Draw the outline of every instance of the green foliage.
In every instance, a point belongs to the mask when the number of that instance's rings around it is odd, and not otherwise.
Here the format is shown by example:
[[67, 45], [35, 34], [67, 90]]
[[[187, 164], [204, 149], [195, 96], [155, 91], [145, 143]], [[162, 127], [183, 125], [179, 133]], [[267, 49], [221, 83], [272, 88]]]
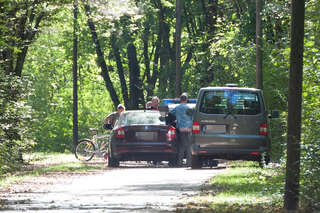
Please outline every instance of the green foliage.
[[289, 1], [275, 0], [271, 1], [265, 1], [262, 11], [263, 33], [265, 40], [269, 43], [277, 45], [278, 49], [279, 47], [283, 47], [286, 43], [283, 39], [287, 38], [290, 32], [290, 10], [291, 6]]
[[[64, 21], [68, 19], [70, 21], [64, 22], [60, 22], [53, 26], [45, 28], [41, 35], [30, 49], [30, 53], [27, 58], [24, 71], [32, 78], [34, 92], [29, 98], [29, 103], [35, 111], [32, 115], [35, 121], [32, 125], [33, 131], [33, 136], [37, 143], [36, 150], [49, 151], [57, 151], [62, 152], [73, 149], [72, 136], [72, 53], [72, 38], [69, 36], [72, 32], [72, 15], [71, 10], [66, 10], [59, 14]], [[78, 84], [79, 86], [78, 96], [79, 100], [78, 112], [79, 116], [79, 138], [88, 137], [89, 127], [102, 127], [104, 116], [112, 110], [112, 105], [106, 92], [102, 78], [95, 63], [95, 57], [89, 53], [80, 51], [78, 64], [79, 68]], [[79, 41], [79, 46], [84, 48], [89, 47], [88, 39], [84, 39]], [[84, 34], [80, 33], [79, 37], [88, 36], [84, 30]]]
[[55, 1], [47, 0], [38, 1], [18, 0], [2, 0], [0, 4], [0, 28], [3, 30], [0, 30], [0, 42], [1, 46], [0, 53], [0, 68], [4, 70], [6, 74], [12, 73], [20, 77], [21, 75], [26, 54], [30, 45], [35, 40], [36, 36], [40, 31], [41, 25], [50, 24], [55, 20], [50, 16], [54, 16], [60, 9], [63, 9], [64, 4], [70, 3], [72, 0], [59, 0]]
[[26, 103], [26, 98], [29, 94], [30, 90], [29, 88], [30, 82], [27, 78], [21, 78], [14, 75], [5, 75], [1, 71], [0, 76], [0, 146], [0, 176], [13, 169], [19, 166], [22, 161], [22, 154], [28, 151], [34, 145], [31, 137], [30, 139], [30, 124], [32, 121], [31, 115], [32, 111], [30, 107]]
[[302, 152], [301, 165], [301, 202], [302, 208], [306, 210], [306, 212], [318, 212], [320, 209], [320, 182], [319, 178], [320, 172], [319, 166], [320, 154], [320, 147], [319, 134], [317, 139], [308, 138], [306, 139], [311, 139], [314, 144], [310, 144], [303, 146]]
[[[228, 83], [238, 83], [238, 85], [255, 87], [255, 44], [248, 39], [244, 29], [243, 20], [252, 15], [245, 13], [238, 17], [234, 15], [237, 11], [230, 6], [231, 2], [223, 2], [215, 9], [224, 11], [224, 16], [218, 15], [215, 26], [211, 29], [202, 10], [200, 2], [195, 3], [185, 2], [185, 18], [189, 21], [184, 23], [185, 27], [182, 34], [182, 63], [191, 51], [191, 60], [183, 65], [183, 73], [182, 90], [188, 92], [191, 97], [196, 97], [199, 88], [205, 86], [219, 86]], [[56, 151], [63, 151], [71, 148], [72, 125], [71, 116], [72, 111], [71, 104], [72, 91], [71, 72], [72, 43], [70, 35], [72, 31], [72, 11], [67, 9], [55, 16], [55, 23], [49, 27], [45, 28], [35, 44], [31, 48], [32, 54], [28, 54], [28, 59], [24, 72], [30, 73], [34, 80], [35, 94], [29, 99], [30, 103], [36, 110], [34, 116], [38, 121], [34, 132], [38, 142], [37, 149], [52, 149]], [[155, 56], [156, 41], [160, 27], [158, 14], [161, 6], [164, 10], [164, 19], [170, 28], [169, 41], [174, 38], [174, 24], [172, 20], [174, 13], [173, 1], [161, 5], [146, 1], [124, 10], [130, 4], [120, 4], [115, 1], [111, 1], [106, 5], [101, 5], [97, 2], [92, 2], [91, 7], [96, 10], [94, 18], [100, 38], [100, 43], [106, 52], [106, 62], [110, 69], [110, 75], [118, 93], [121, 94], [119, 78], [117, 72], [117, 65], [109, 42], [113, 42], [119, 49], [127, 83], [129, 74], [127, 54], [128, 43], [133, 41], [137, 48], [137, 56], [139, 61], [146, 61], [144, 53], [144, 42], [148, 43], [150, 74], [156, 73], [160, 66], [151, 58]], [[79, 59], [78, 63], [80, 68], [79, 83], [79, 119], [80, 137], [86, 136], [88, 126], [100, 126], [103, 116], [112, 110], [109, 97], [104, 88], [99, 69], [95, 63], [96, 58], [85, 16], [80, 12], [79, 23], [80, 28], [79, 37]], [[265, 46], [265, 57], [264, 70], [266, 70], [265, 84], [268, 109], [286, 110], [286, 85], [288, 65], [288, 50], [278, 51], [272, 43]], [[171, 96], [166, 87], [160, 86], [158, 80], [157, 87], [152, 91], [162, 98]], [[144, 90], [150, 87], [146, 79], [147, 63], [140, 63], [141, 77], [144, 81]], [[253, 10], [250, 5], [244, 1], [240, 5], [243, 11]], [[282, 145], [282, 132], [278, 131], [275, 136], [278, 140], [277, 144]], [[167, 70], [161, 69], [161, 76], [168, 76]], [[110, 36], [114, 32], [117, 36], [115, 40], [110, 40]], [[283, 37], [281, 45], [286, 45], [287, 37]], [[108, 9], [111, 5], [117, 9], [112, 12]], [[267, 16], [272, 18], [271, 12], [266, 11]], [[193, 14], [198, 14], [199, 18], [194, 18]], [[272, 6], [276, 7], [279, 2], [275, 2]], [[175, 66], [169, 64], [170, 69]], [[279, 71], [282, 76], [279, 80]], [[106, 108], [100, 107], [107, 104]]]
[[319, 166], [320, 156], [320, 108], [319, 110], [320, 102], [320, 96], [319, 98], [320, 90], [320, 63], [319, 59], [320, 53], [320, 44], [317, 37], [320, 35], [320, 17], [313, 12], [319, 10], [320, 6], [317, 1], [309, 1], [306, 12], [306, 16], [309, 21], [306, 22], [306, 31], [304, 68], [303, 99], [302, 135], [301, 139], [302, 141], [301, 164], [301, 203], [306, 212], [320, 212], [320, 170]]

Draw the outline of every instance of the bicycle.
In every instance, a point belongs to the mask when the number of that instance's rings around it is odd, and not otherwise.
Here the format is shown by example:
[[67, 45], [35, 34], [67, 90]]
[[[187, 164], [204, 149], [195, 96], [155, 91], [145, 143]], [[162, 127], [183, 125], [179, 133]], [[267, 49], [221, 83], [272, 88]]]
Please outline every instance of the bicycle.
[[107, 161], [108, 157], [108, 151], [110, 135], [110, 131], [106, 134], [98, 135], [98, 129], [92, 128], [90, 128], [90, 135], [93, 137], [90, 139], [81, 139], [77, 144], [75, 148], [75, 156], [78, 160], [83, 161], [90, 161], [95, 155], [99, 157], [104, 157]]

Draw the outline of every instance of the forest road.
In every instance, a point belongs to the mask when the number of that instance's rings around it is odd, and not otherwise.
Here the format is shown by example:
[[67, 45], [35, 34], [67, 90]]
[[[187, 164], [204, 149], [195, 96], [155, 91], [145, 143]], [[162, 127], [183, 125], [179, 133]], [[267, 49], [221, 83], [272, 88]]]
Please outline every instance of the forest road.
[[[166, 166], [162, 166], [152, 167], [144, 165], [121, 165], [120, 168], [116, 168], [112, 169], [107, 167], [100, 172], [90, 174], [60, 178], [57, 176], [52, 178], [50, 186], [33, 187], [30, 184], [31, 189], [20, 192], [10, 193], [5, 197], [6, 210], [1, 210], [4, 212], [47, 212], [51, 213], [56, 212], [109, 212], [113, 213], [118, 212], [175, 212], [177, 204], [182, 203], [193, 195], [200, 193], [201, 187], [212, 177], [218, 173], [224, 171], [224, 167], [212, 168], [205, 168], [194, 170], [187, 168], [170, 168]], [[39, 185], [41, 185], [41, 178], [38, 178]], [[28, 181], [24, 184], [28, 185]]]

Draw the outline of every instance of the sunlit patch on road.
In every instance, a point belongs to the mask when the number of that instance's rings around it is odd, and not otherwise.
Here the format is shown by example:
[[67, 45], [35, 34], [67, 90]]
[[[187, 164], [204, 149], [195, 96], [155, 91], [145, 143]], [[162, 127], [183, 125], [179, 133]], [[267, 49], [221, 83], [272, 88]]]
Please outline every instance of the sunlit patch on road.
[[113, 169], [106, 168], [92, 175], [82, 176], [74, 176], [60, 181], [54, 182], [46, 187], [24, 192], [16, 192], [7, 196], [5, 202], [8, 212], [28, 211], [37, 212], [67, 212], [71, 211], [84, 212], [174, 212], [176, 204], [180, 202], [182, 198], [190, 196], [199, 193], [201, 188], [206, 181], [217, 173], [224, 170], [216, 168], [209, 169], [192, 170], [189, 168], [169, 168], [165, 163], [158, 165], [150, 165], [145, 162], [134, 162], [130, 163], [122, 163], [119, 168]]

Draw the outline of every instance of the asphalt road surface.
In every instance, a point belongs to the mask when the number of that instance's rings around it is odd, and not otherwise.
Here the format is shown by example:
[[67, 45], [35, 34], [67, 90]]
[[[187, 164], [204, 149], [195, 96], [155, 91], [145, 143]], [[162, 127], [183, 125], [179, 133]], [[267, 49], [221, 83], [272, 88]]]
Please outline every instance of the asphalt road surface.
[[72, 212], [142, 212], [175, 212], [177, 204], [182, 203], [191, 196], [199, 193], [203, 184], [218, 173], [223, 171], [223, 167], [213, 168], [205, 168], [197, 170], [192, 170], [189, 168], [170, 168], [166, 165], [154, 166], [149, 166], [145, 163], [143, 164], [121, 164], [120, 168], [111, 169], [107, 168], [102, 171], [85, 175], [66, 177], [52, 176], [51, 184], [46, 186], [41, 186], [41, 178], [37, 179], [39, 183], [38, 188], [35, 183], [29, 190], [18, 191], [9, 194], [5, 196], [7, 210], [2, 212]]

